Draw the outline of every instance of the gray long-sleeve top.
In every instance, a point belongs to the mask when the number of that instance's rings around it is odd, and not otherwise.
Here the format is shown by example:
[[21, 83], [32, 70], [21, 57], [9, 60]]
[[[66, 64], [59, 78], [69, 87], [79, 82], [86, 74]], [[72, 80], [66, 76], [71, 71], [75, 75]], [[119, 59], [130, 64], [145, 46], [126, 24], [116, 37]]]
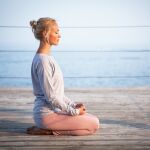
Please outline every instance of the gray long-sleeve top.
[[53, 113], [53, 112], [71, 115], [77, 115], [79, 114], [79, 110], [77, 109], [75, 109], [75, 103], [68, 98], [64, 95], [64, 85], [63, 76], [61, 70], [59, 66], [55, 60], [53, 56], [39, 53], [35, 55], [32, 62], [31, 73], [33, 88], [33, 92], [36, 97], [35, 101], [34, 102], [34, 108], [33, 110], [34, 116], [38, 116], [39, 117], [48, 113]]

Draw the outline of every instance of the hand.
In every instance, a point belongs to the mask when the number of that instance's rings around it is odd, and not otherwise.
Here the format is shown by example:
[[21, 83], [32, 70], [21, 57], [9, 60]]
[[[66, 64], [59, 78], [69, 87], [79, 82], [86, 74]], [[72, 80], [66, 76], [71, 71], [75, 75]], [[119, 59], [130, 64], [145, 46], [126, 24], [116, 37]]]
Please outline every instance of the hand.
[[79, 108], [84, 106], [84, 104], [82, 103], [77, 103], [75, 107], [75, 108]]
[[86, 111], [84, 107], [77, 108], [79, 109], [79, 115], [82, 115], [86, 113]]
[[83, 103], [79, 103], [77, 104], [76, 104], [75, 108], [79, 109], [79, 115], [82, 115], [86, 113], [86, 109]]

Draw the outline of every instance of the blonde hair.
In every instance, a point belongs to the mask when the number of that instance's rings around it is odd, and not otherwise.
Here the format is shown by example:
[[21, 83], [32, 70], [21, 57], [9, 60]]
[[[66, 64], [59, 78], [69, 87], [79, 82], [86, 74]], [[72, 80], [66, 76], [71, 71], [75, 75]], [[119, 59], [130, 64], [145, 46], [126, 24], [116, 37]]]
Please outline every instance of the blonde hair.
[[57, 24], [55, 19], [49, 18], [50, 17], [46, 17], [44, 18], [37, 19], [39, 20], [37, 21], [34, 20], [30, 21], [30, 25], [32, 28], [32, 30], [36, 39], [41, 40], [43, 39], [43, 31], [46, 31], [47, 34], [50, 30], [52, 26]]

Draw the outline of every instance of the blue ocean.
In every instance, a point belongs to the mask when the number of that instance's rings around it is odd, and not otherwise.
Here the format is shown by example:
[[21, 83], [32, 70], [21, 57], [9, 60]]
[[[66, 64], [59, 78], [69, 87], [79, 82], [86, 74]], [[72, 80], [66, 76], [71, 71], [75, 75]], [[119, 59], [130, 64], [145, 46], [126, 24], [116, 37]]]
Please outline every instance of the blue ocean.
[[[150, 51], [94, 51], [89, 51], [57, 51], [52, 52], [52, 54], [60, 66], [62, 70], [64, 78], [65, 87], [78, 87], [85, 88], [85, 87], [89, 88], [93, 87], [98, 88], [102, 88], [125, 87], [133, 87], [150, 86]], [[30, 75], [30, 71], [32, 60], [36, 52], [32, 51], [26, 52], [27, 51], [13, 52], [0, 52], [0, 87], [32, 87], [31, 77]]]

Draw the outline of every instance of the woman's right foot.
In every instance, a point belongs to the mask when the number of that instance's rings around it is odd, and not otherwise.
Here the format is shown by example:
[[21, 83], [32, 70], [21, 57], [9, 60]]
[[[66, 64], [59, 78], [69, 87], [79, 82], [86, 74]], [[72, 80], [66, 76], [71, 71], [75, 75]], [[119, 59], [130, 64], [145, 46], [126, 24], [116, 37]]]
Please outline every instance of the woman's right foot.
[[36, 135], [52, 135], [52, 133], [53, 135], [52, 130], [45, 129], [39, 128], [35, 126], [33, 126], [28, 128], [27, 127], [27, 131], [26, 129], [27, 134]]

